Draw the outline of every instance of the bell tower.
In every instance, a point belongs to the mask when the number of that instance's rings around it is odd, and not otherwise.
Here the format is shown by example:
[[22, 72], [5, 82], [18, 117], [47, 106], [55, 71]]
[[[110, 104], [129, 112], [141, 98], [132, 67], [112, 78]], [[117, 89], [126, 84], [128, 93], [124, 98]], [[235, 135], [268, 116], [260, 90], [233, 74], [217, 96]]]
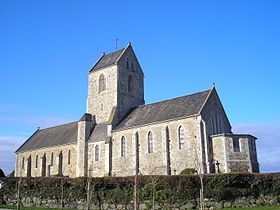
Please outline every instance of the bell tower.
[[106, 122], [114, 127], [116, 125], [122, 120], [131, 109], [145, 103], [144, 102], [144, 75], [138, 60], [130, 43], [126, 47], [108, 54], [103, 54], [89, 72], [88, 79], [87, 113], [94, 114], [97, 124]]

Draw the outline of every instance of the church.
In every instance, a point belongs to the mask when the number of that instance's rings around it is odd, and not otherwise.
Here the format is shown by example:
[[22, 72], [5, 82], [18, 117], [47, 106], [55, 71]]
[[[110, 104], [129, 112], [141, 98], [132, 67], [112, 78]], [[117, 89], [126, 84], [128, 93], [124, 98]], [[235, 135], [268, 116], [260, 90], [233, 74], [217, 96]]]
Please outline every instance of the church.
[[145, 104], [144, 97], [144, 74], [130, 42], [126, 47], [111, 53], [102, 55], [88, 72], [88, 89], [86, 113], [77, 121], [67, 123], [62, 125], [37, 130], [16, 150], [15, 177], [33, 177], [56, 176], [79, 177], [130, 176], [138, 174], [147, 175], [178, 175], [185, 169], [195, 169], [198, 173], [259, 172], [256, 147], [256, 137], [249, 134], [234, 134], [231, 130], [231, 125], [214, 86], [207, 90], [150, 104]]

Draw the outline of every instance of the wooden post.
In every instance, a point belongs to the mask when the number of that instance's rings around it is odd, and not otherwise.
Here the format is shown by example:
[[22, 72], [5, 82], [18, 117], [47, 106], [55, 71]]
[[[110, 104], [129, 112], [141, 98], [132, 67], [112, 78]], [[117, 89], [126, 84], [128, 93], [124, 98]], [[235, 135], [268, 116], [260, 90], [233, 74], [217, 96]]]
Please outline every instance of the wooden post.
[[17, 183], [17, 210], [20, 210], [20, 190], [21, 180], [21, 176]]
[[155, 184], [153, 187], [153, 210], [155, 210]]
[[90, 208], [90, 178], [88, 175], [87, 180], [87, 210], [91, 209]]
[[134, 210], [137, 210], [137, 174], [136, 172], [134, 179]]
[[64, 183], [63, 178], [61, 178], [61, 208], [62, 210], [64, 206], [63, 201], [64, 197], [63, 199], [64, 195], [64, 185], [63, 187]]

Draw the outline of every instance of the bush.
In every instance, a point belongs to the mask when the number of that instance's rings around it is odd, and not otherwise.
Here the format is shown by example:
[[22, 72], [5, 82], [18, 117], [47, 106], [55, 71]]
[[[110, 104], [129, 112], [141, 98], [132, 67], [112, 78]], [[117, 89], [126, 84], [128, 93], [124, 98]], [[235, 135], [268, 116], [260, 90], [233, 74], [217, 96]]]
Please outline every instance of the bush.
[[[43, 178], [21, 178], [21, 197], [36, 197], [42, 199], [59, 201], [61, 197], [61, 191], [63, 186], [64, 198], [65, 201], [75, 203], [79, 201], [85, 201], [87, 196], [87, 185], [89, 181], [90, 187], [91, 202], [95, 204], [109, 203], [128, 204], [133, 201], [134, 189], [134, 177], [114, 177], [92, 178], [89, 180], [85, 178], [74, 178], [76, 179], [53, 177], [47, 177]], [[280, 192], [280, 173], [270, 174], [249, 174], [230, 173], [224, 174], [203, 175], [205, 197], [217, 201], [223, 200], [228, 201], [243, 197], [252, 197], [257, 198], [260, 196], [279, 196]], [[155, 189], [155, 199], [157, 203], [172, 204], [179, 204], [197, 201], [199, 197], [200, 185], [200, 180], [198, 175], [190, 175], [186, 176], [138, 176], [137, 181], [138, 198], [139, 202], [143, 202], [147, 200], [151, 200], [153, 193]], [[4, 182], [3, 187], [0, 191], [0, 202], [5, 202], [4, 197], [14, 199], [17, 194], [17, 185], [19, 178], [7, 178], [0, 178]]]
[[183, 170], [182, 170], [180, 174], [181, 175], [185, 175], [196, 174], [197, 172], [197, 170], [193, 168], [187, 168]]

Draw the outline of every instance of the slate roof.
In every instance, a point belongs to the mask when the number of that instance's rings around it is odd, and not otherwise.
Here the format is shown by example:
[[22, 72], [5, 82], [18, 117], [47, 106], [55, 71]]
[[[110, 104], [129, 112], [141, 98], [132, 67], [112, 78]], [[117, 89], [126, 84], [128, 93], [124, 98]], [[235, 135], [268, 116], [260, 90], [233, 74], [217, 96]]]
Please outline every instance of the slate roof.
[[41, 148], [44, 148], [54, 146], [67, 144], [76, 143], [77, 140], [78, 122], [73, 122], [62, 125], [48, 128], [40, 130], [39, 129], [28, 139], [27, 139], [25, 143], [20, 146], [16, 152], [20, 152], [30, 150]]
[[103, 55], [92, 68], [90, 71], [95, 71], [101, 68], [102, 68], [115, 64], [120, 56], [126, 48], [121, 48], [123, 49], [120, 49], [114, 52], [107, 54]]
[[107, 138], [107, 130], [108, 124], [106, 123], [101, 123], [96, 125], [95, 124], [94, 130], [93, 130], [91, 135], [88, 141], [89, 142], [96, 142], [105, 141]]
[[155, 103], [144, 105], [139, 106], [134, 109], [131, 113], [127, 115], [124, 119], [114, 130], [120, 130], [129, 128], [137, 126], [142, 126], [148, 124], [181, 118], [187, 117], [193, 115], [198, 114], [203, 105], [206, 100], [210, 90], [197, 93], [180, 97], [167, 100]]

